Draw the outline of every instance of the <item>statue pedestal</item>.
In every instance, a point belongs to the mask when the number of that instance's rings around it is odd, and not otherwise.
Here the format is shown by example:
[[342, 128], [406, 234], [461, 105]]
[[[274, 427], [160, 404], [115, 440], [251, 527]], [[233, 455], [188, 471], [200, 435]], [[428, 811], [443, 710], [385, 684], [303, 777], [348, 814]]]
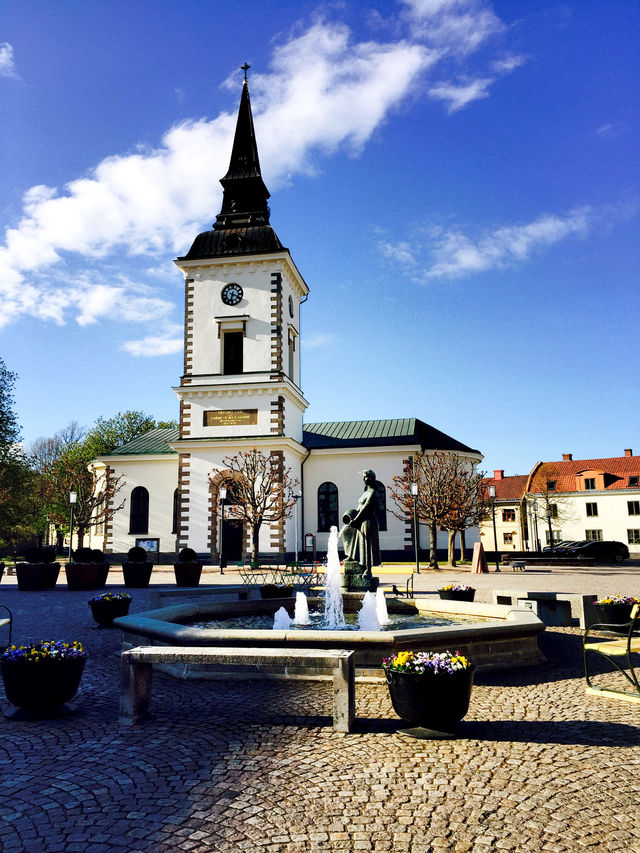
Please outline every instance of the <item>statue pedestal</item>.
[[375, 592], [379, 584], [379, 579], [370, 575], [363, 575], [361, 565], [355, 561], [345, 560], [343, 564], [344, 573], [342, 586], [343, 590], [350, 592], [366, 592], [368, 591]]

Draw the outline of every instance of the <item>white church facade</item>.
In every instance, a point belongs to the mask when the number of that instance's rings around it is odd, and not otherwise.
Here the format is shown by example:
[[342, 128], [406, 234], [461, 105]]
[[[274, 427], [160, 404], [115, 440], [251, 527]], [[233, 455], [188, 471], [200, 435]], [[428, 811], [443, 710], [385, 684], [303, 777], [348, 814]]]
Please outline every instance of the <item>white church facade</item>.
[[[339, 525], [343, 512], [356, 505], [362, 489], [362, 470], [369, 467], [376, 472], [379, 503], [380, 545], [383, 559], [410, 559], [414, 549], [412, 520], [395, 517], [388, 489], [406, 460], [419, 451], [441, 450], [462, 456], [475, 466], [482, 458], [480, 453], [415, 418], [305, 424], [303, 418], [308, 404], [300, 387], [300, 310], [310, 291], [287, 249], [281, 244], [269, 221], [268, 191], [262, 179], [247, 84], [244, 80], [229, 170], [221, 181], [224, 191], [221, 211], [212, 229], [197, 236], [188, 253], [175, 261], [185, 277], [184, 371], [175, 391], [180, 403], [179, 428], [152, 430], [93, 462], [96, 471], [105, 476], [124, 476], [125, 484], [116, 499], [125, 503], [104, 528], [92, 530], [91, 546], [119, 555], [141, 541], [167, 556], [186, 546], [216, 561], [240, 561], [251, 551], [249, 526], [224, 519], [218, 491], [228, 482], [224, 459], [254, 448], [278, 460], [298, 482], [299, 499], [290, 517], [261, 527], [260, 555], [285, 560], [312, 556], [305, 546], [324, 553], [331, 524]], [[419, 534], [419, 546], [428, 547], [426, 528]], [[438, 545], [446, 549], [446, 533]]]

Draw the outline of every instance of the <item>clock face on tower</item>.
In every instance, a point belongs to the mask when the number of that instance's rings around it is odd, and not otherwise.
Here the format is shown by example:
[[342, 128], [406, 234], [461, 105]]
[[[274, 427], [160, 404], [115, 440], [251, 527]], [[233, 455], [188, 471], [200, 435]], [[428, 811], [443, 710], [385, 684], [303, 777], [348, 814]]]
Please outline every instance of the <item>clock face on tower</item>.
[[235, 306], [243, 299], [243, 289], [238, 283], [230, 283], [223, 287], [221, 297], [223, 302], [228, 305]]

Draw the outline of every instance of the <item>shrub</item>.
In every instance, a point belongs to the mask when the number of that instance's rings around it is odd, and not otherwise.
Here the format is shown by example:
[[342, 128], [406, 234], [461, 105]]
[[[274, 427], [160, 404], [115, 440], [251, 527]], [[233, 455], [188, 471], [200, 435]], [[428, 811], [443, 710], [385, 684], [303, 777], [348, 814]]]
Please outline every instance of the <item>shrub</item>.
[[197, 557], [196, 552], [192, 549], [187, 547], [182, 549], [179, 553], [178, 558], [178, 562], [184, 563], [187, 562], [197, 562]]
[[147, 554], [146, 550], [139, 546], [135, 546], [130, 549], [128, 553], [128, 562], [138, 563], [147, 562]]
[[51, 563], [55, 562], [56, 553], [55, 546], [44, 546], [40, 548], [30, 548], [25, 550], [25, 558], [27, 563]]

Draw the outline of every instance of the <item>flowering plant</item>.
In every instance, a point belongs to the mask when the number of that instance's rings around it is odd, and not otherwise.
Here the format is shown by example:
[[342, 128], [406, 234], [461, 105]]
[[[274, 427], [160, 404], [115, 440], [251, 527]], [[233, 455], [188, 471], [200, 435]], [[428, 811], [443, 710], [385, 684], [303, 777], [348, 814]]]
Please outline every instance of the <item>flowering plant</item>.
[[38, 663], [43, 661], [83, 658], [88, 657], [79, 640], [68, 643], [53, 640], [51, 641], [42, 641], [20, 646], [12, 645], [6, 648], [1, 657], [1, 661], [32, 663]]
[[473, 589], [471, 586], [462, 584], [450, 584], [439, 588], [437, 592], [464, 592], [469, 591]]
[[89, 604], [94, 603], [101, 601], [112, 601], [131, 600], [131, 596], [125, 592], [108, 592], [93, 596], [89, 601]]
[[436, 674], [452, 674], [457, 671], [468, 669], [471, 665], [468, 659], [457, 652], [453, 653], [448, 651], [442, 652], [406, 651], [389, 658], [384, 658], [382, 662], [383, 670], [421, 674], [427, 673]]
[[608, 596], [594, 602], [597, 605], [609, 605], [622, 604], [626, 605], [631, 604], [640, 603], [640, 599], [629, 596]]

